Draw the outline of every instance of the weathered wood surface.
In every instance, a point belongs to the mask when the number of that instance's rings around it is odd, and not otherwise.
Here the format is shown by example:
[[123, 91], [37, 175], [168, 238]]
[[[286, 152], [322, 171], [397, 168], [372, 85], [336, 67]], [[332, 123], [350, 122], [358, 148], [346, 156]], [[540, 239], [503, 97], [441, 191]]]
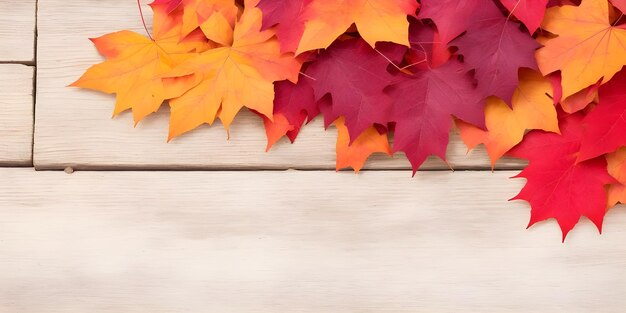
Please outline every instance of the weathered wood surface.
[[359, 174], [324, 172], [79, 172], [69, 175], [59, 172], [36, 172], [25, 169], [0, 169], [0, 313], [214, 312], [499, 312], [622, 312], [626, 306], [626, 213], [621, 207], [608, 213], [602, 237], [586, 219], [561, 244], [558, 226], [552, 221], [524, 230], [529, 210], [523, 202], [506, 202], [524, 182], [506, 179], [515, 172], [422, 172], [414, 178], [400, 171], [376, 171]]
[[20, 62], [31, 63], [34, 59], [35, 35], [36, 7], [36, 0], [2, 0], [0, 3], [0, 34], [0, 62]]
[[[264, 169], [268, 168], [281, 169], [289, 168], [304, 169], [333, 169], [335, 160], [334, 147], [336, 138], [334, 129], [324, 133], [321, 121], [315, 121], [304, 129], [296, 144], [291, 145], [285, 140], [277, 145], [270, 153], [264, 153], [266, 141], [261, 121], [247, 112], [243, 113], [234, 124], [229, 142], [223, 128], [218, 124], [201, 128], [170, 143], [166, 144], [168, 117], [167, 109], [139, 124], [138, 128], [133, 128], [130, 115], [126, 114], [114, 120], [110, 119], [115, 97], [94, 92], [65, 87], [80, 76], [89, 66], [102, 60], [87, 38], [122, 29], [129, 29], [144, 33], [135, 1], [109, 0], [98, 1], [97, 14], [85, 14], [93, 10], [93, 0], [64, 1], [60, 0], [47, 0], [39, 3], [38, 80], [34, 166], [40, 169], [58, 169], [70, 166], [81, 169]], [[466, 148], [455, 134], [449, 149], [449, 163], [457, 169], [490, 168], [485, 151], [480, 149], [466, 156]], [[368, 163], [367, 168], [384, 169], [408, 169], [409, 165], [404, 156], [399, 155], [393, 161], [381, 155]], [[423, 169], [449, 169], [448, 165], [438, 159], [433, 158], [424, 165]], [[501, 162], [497, 168], [519, 168], [522, 162], [508, 159]]]
[[33, 68], [29, 66], [18, 64], [0, 64], [0, 166], [26, 166], [32, 164], [33, 115]]

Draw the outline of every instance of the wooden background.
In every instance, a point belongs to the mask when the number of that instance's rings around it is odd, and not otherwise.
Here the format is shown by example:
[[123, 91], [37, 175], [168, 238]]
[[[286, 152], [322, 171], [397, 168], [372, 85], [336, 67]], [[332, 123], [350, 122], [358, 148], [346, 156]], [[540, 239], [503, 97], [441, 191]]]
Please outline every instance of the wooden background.
[[[454, 173], [441, 160], [431, 159], [413, 179], [406, 159], [400, 154], [393, 159], [374, 158], [362, 174], [334, 171], [334, 130], [324, 131], [320, 120], [306, 126], [294, 146], [283, 140], [268, 154], [261, 121], [245, 111], [234, 123], [229, 141], [220, 125], [205, 127], [166, 144], [167, 107], [134, 128], [129, 113], [111, 120], [114, 97], [66, 87], [90, 65], [102, 61], [88, 39], [123, 28], [143, 32], [134, 0], [1, 0], [0, 7], [0, 55], [0, 275], [0, 313], [160, 312], [624, 312], [626, 305], [626, 212], [621, 208], [610, 211], [601, 237], [590, 222], [583, 220], [562, 245], [558, 227], [552, 220], [525, 230], [530, 208], [523, 202], [507, 202], [523, 186], [523, 180], [509, 180], [524, 164], [517, 160], [502, 160], [493, 174], [483, 149], [467, 153], [457, 134], [453, 135], [448, 154]], [[69, 175], [62, 170], [68, 166], [77, 171]]]

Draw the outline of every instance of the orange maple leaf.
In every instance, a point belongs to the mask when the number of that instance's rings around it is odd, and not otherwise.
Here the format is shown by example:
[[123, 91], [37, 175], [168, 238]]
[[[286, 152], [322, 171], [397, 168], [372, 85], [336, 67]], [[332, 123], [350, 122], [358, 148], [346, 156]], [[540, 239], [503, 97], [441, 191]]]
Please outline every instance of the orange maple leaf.
[[199, 27], [216, 12], [220, 12], [222, 16], [226, 17], [229, 22], [233, 23], [236, 21], [238, 10], [234, 0], [182, 0], [179, 8], [179, 12], [175, 12], [171, 14], [178, 13], [182, 15], [181, 20], [182, 25], [180, 31], [181, 39], [187, 36]]
[[387, 134], [381, 134], [373, 127], [368, 128], [362, 133], [350, 145], [350, 138], [343, 116], [334, 122], [338, 132], [338, 136], [336, 146], [336, 170], [351, 167], [358, 173], [365, 163], [371, 154], [379, 152], [389, 155], [393, 155], [388, 140]]
[[536, 53], [536, 57], [539, 68], [544, 75], [560, 70], [562, 75], [563, 99], [583, 89], [594, 84], [603, 78], [603, 82], [609, 81], [626, 63], [626, 54], [623, 49], [626, 45], [626, 25], [613, 26], [610, 22], [608, 1], [590, 0], [583, 0], [580, 6], [571, 6], [567, 5], [548, 9], [541, 28], [559, 36], [545, 40], [545, 47], [539, 49]]
[[273, 30], [261, 31], [261, 11], [253, 6], [247, 6], [235, 25], [231, 28], [228, 19], [219, 12], [215, 13], [200, 26], [210, 40], [223, 44], [224, 46], [210, 49], [179, 65], [167, 74], [167, 77], [176, 79], [190, 75], [194, 77], [193, 81], [186, 80], [188, 91], [181, 96], [169, 101], [171, 109], [169, 140], [193, 129], [205, 123], [212, 124], [218, 115], [227, 130], [238, 112], [244, 106], [254, 110], [272, 119], [274, 92], [273, 82], [288, 79], [296, 83], [301, 64], [291, 53], [282, 54]]
[[125, 110], [132, 109], [135, 124], [149, 114], [157, 111], [165, 99], [180, 95], [184, 90], [175, 87], [181, 82], [190, 78], [185, 76], [170, 82], [174, 85], [166, 91], [161, 76], [170, 71], [178, 64], [191, 57], [197, 52], [208, 49], [211, 45], [201, 33], [197, 32], [191, 34], [181, 41], [179, 37], [180, 27], [176, 22], [175, 17], [170, 17], [164, 10], [154, 10], [154, 40], [131, 31], [120, 31], [92, 39], [98, 51], [107, 59], [103, 62], [92, 66], [76, 81], [69, 86], [86, 88], [117, 95], [114, 112], [114, 116]]
[[363, 39], [374, 48], [376, 42], [383, 41], [393, 42], [402, 45], [409, 46], [408, 35], [409, 23], [406, 16], [414, 16], [418, 6], [417, 2], [413, 0], [347, 0], [343, 1], [331, 0], [314, 0], [304, 11], [305, 27], [296, 54], [311, 50], [326, 48], [350, 27], [354, 23]]
[[487, 130], [483, 130], [477, 127], [459, 120], [457, 124], [461, 132], [462, 139], [468, 147], [468, 149], [472, 149], [479, 144], [485, 144], [493, 168], [497, 160], [521, 141], [527, 129], [540, 129], [552, 132], [559, 133], [557, 115], [553, 101], [548, 95], [552, 95], [552, 88], [550, 82], [538, 73], [529, 69], [521, 69], [520, 74], [520, 82], [512, 98], [512, 109], [503, 101], [496, 97], [487, 98], [487, 104], [485, 108], [485, 114]]

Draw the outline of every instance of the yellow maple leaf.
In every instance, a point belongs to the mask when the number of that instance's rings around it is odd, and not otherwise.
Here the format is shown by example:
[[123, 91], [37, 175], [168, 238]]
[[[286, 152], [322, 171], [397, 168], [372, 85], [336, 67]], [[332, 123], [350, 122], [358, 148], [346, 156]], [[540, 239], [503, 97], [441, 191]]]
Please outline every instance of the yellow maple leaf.
[[512, 109], [503, 101], [496, 97], [488, 97], [485, 109], [485, 114], [487, 130], [486, 131], [465, 122], [457, 121], [457, 125], [461, 132], [461, 136], [468, 148], [472, 149], [479, 144], [484, 144], [490, 157], [492, 168], [494, 167], [497, 160], [501, 158], [504, 154], [521, 141], [527, 129], [538, 129], [559, 133], [557, 114], [552, 100], [548, 95], [552, 94], [552, 88], [550, 82], [538, 73], [529, 69], [520, 69], [520, 82], [512, 98]]
[[238, 10], [234, 0], [183, 0], [181, 3], [182, 16], [180, 34], [182, 38], [186, 37], [196, 29], [216, 12], [220, 12], [227, 20], [234, 24], [237, 18]]
[[338, 132], [338, 136], [336, 146], [336, 171], [343, 168], [352, 167], [357, 174], [371, 154], [379, 152], [389, 155], [393, 155], [388, 140], [387, 134], [380, 134], [374, 127], [370, 127], [362, 133], [350, 144], [349, 134], [343, 116], [334, 122]]
[[562, 75], [563, 99], [597, 82], [602, 78], [604, 83], [610, 80], [626, 63], [626, 29], [625, 25], [614, 26], [610, 24], [609, 5], [607, 0], [583, 0], [579, 6], [571, 6], [567, 5], [548, 9], [541, 28], [559, 36], [549, 39], [544, 39], [545, 47], [539, 49], [536, 53], [536, 57], [539, 68], [544, 75], [560, 70]]
[[362, 38], [374, 47], [376, 42], [387, 41], [409, 46], [408, 35], [409, 24], [406, 16], [413, 16], [417, 8], [417, 2], [413, 0], [314, 0], [307, 8], [304, 14], [306, 21], [304, 31], [297, 49], [297, 54], [308, 51], [327, 47], [349, 28], [351, 24], [355, 24]]
[[181, 96], [169, 101], [171, 110], [169, 140], [193, 129], [205, 123], [212, 124], [218, 115], [227, 130], [238, 112], [245, 106], [262, 114], [271, 119], [273, 110], [274, 90], [273, 82], [288, 79], [296, 83], [301, 64], [291, 53], [282, 54], [273, 30], [261, 31], [261, 10], [248, 6], [233, 28], [229, 27], [228, 19], [217, 12], [200, 26], [211, 40], [222, 42], [224, 46], [208, 50], [176, 67], [167, 76], [174, 79], [191, 75], [195, 78], [187, 87], [188, 91]]
[[211, 46], [201, 33], [191, 34], [183, 40], [179, 39], [180, 26], [163, 11], [155, 10], [153, 40], [137, 33], [130, 31], [121, 31], [105, 35], [92, 40], [100, 53], [105, 56], [106, 60], [89, 68], [79, 79], [69, 86], [79, 87], [96, 90], [111, 94], [116, 94], [116, 102], [114, 112], [114, 116], [125, 110], [132, 109], [135, 124], [149, 114], [157, 111], [165, 99], [180, 95], [184, 90], [178, 87], [183, 82], [191, 78], [183, 77], [170, 81], [172, 85], [167, 91], [162, 80], [162, 75], [172, 70], [176, 65], [193, 56], [193, 52], [206, 50]]

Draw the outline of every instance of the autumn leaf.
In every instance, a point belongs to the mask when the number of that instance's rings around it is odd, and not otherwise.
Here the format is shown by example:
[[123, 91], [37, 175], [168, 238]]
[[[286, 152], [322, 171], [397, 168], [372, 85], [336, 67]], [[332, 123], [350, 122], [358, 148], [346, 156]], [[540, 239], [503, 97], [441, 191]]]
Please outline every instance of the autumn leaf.
[[132, 108], [135, 124], [148, 115], [158, 110], [164, 100], [180, 95], [183, 91], [176, 87], [188, 78], [182, 76], [176, 80], [171, 81], [172, 86], [167, 90], [162, 78], [164, 74], [168, 72], [178, 64], [193, 56], [192, 52], [205, 49], [209, 47], [205, 36], [190, 35], [181, 42], [178, 35], [181, 27], [170, 26], [165, 27], [170, 21], [165, 12], [158, 10], [154, 10], [155, 18], [154, 41], [142, 35], [129, 31], [122, 31], [105, 35], [98, 38], [92, 39], [98, 50], [107, 60], [91, 67], [75, 82], [71, 86], [86, 88], [117, 95], [115, 104], [114, 115]]
[[607, 1], [583, 0], [579, 6], [565, 6], [548, 8], [541, 28], [559, 36], [547, 40], [544, 47], [539, 49], [536, 54], [537, 62], [542, 73], [546, 75], [560, 70], [562, 77], [563, 97], [565, 98], [597, 82], [601, 79], [603, 83], [608, 82], [626, 63], [626, 54], [624, 50], [626, 46], [626, 25], [612, 26], [609, 17], [609, 6]]
[[493, 2], [490, 1], [474, 12], [473, 20], [475, 21], [468, 29], [466, 34], [454, 40], [451, 44], [459, 48], [459, 53], [463, 55], [466, 69], [475, 71], [475, 76], [478, 85], [478, 89], [485, 98], [494, 95], [509, 103], [518, 83], [518, 70], [523, 67], [534, 69], [538, 68], [534, 57], [535, 49], [540, 46], [529, 34], [520, 30], [517, 23], [509, 20], [503, 15]]
[[537, 129], [559, 133], [556, 109], [550, 96], [552, 92], [551, 84], [538, 73], [528, 69], [523, 69], [520, 73], [520, 82], [512, 98], [512, 109], [500, 99], [495, 97], [488, 98], [485, 111], [487, 131], [461, 121], [457, 123], [463, 140], [470, 150], [479, 144], [484, 144], [491, 160], [492, 169], [500, 158], [509, 150], [522, 141], [525, 131], [531, 129]]
[[273, 82], [288, 79], [296, 81], [301, 64], [290, 54], [281, 54], [279, 44], [271, 30], [261, 31], [261, 13], [259, 9], [248, 6], [233, 29], [228, 29], [227, 19], [220, 17], [220, 12], [213, 14], [218, 17], [209, 19], [204, 23], [215, 23], [214, 19], [222, 22], [219, 29], [228, 31], [227, 35], [222, 33], [220, 41], [232, 38], [230, 45], [211, 49], [179, 65], [168, 73], [168, 77], [178, 78], [194, 74], [195, 79], [185, 94], [170, 101], [171, 113], [169, 140], [205, 123], [212, 124], [218, 115], [227, 130], [237, 114], [244, 105], [272, 119], [274, 92]]
[[455, 60], [451, 61], [437, 68], [419, 71], [411, 75], [403, 75], [399, 82], [393, 85], [388, 91], [393, 100], [390, 118], [395, 124], [395, 134], [393, 150], [405, 152], [415, 172], [429, 155], [435, 155], [445, 161], [449, 132], [452, 126], [452, 116], [456, 117], [476, 125], [484, 126], [483, 104], [482, 97], [475, 89], [470, 78], [465, 72], [461, 63]]
[[267, 151], [281, 138], [286, 135], [293, 142], [294, 142], [305, 120], [310, 121], [318, 115], [320, 111], [315, 98], [313, 90], [309, 82], [311, 78], [301, 75], [296, 85], [289, 81], [281, 81], [274, 84], [275, 95], [273, 113], [274, 119], [270, 120], [267, 116], [260, 114], [263, 119], [268, 140]]
[[260, 0], [257, 6], [263, 13], [263, 22], [262, 31], [275, 26], [276, 35], [280, 42], [282, 52], [295, 52], [299, 44], [304, 31], [306, 19], [304, 14], [305, 10], [313, 0], [287, 0], [283, 1], [269, 0]]
[[548, 0], [499, 0], [509, 11], [513, 15], [523, 22], [531, 34], [535, 32], [539, 27], [544, 17]]
[[376, 153], [385, 153], [392, 156], [392, 153], [386, 133], [380, 134], [376, 128], [370, 127], [362, 133], [354, 140], [350, 140], [349, 133], [342, 117], [333, 123], [337, 127], [338, 136], [336, 146], [336, 151], [337, 155], [336, 162], [336, 170], [338, 170], [349, 167], [353, 168], [356, 173], [360, 171], [371, 154]]
[[616, 150], [622, 146], [626, 146], [626, 110], [626, 72], [622, 71], [606, 84], [600, 87], [598, 105], [592, 110], [588, 114], [583, 121], [586, 128], [582, 141], [581, 151], [579, 156], [580, 160], [587, 160]]
[[305, 27], [296, 52], [298, 54], [304, 52], [328, 47], [354, 23], [363, 39], [373, 48], [377, 42], [392, 42], [409, 47], [408, 36], [409, 23], [406, 16], [414, 16], [418, 6], [417, 2], [413, 0], [347, 0], [343, 1], [331, 0], [313, 0], [306, 8], [304, 13]]
[[175, 0], [173, 1], [156, 1], [152, 4], [161, 3], [166, 4], [171, 15], [175, 10], [179, 10], [182, 16], [180, 33], [180, 37], [184, 38], [195, 30], [216, 12], [220, 12], [222, 16], [226, 18], [233, 25], [238, 15], [238, 10], [234, 0]]
[[466, 0], [462, 1], [456, 0], [421, 0], [422, 5], [417, 17], [421, 19], [431, 19], [435, 24], [444, 44], [448, 43], [466, 31], [473, 21], [474, 12], [484, 5], [488, 5], [490, 0]]
[[401, 60], [406, 48], [394, 46], [387, 50], [381, 52], [373, 49], [362, 39], [352, 39], [334, 43], [331, 47], [320, 54], [315, 62], [310, 65], [306, 71], [307, 75], [315, 79], [309, 82], [313, 88], [316, 101], [321, 99], [328, 94], [332, 97], [332, 109], [326, 118], [332, 122], [343, 116], [351, 138], [356, 138], [368, 128], [374, 124], [386, 125], [389, 120], [389, 113], [391, 98], [382, 91], [393, 82], [394, 76], [386, 70], [390, 64], [389, 59]]
[[582, 120], [584, 115], [580, 113], [569, 115], [562, 113], [560, 117], [559, 127], [562, 134], [550, 133], [536, 130], [527, 134], [523, 141], [509, 152], [511, 156], [530, 160], [529, 164], [517, 177], [527, 178], [526, 185], [514, 199], [520, 199], [529, 202], [531, 206], [531, 215], [529, 227], [538, 222], [551, 218], [555, 218], [561, 228], [564, 240], [567, 234], [577, 223], [581, 216], [587, 216], [601, 232], [603, 219], [606, 212], [607, 202], [605, 187], [615, 181], [607, 171], [607, 163], [604, 157], [600, 157], [577, 163], [577, 156], [580, 150], [583, 133]]

